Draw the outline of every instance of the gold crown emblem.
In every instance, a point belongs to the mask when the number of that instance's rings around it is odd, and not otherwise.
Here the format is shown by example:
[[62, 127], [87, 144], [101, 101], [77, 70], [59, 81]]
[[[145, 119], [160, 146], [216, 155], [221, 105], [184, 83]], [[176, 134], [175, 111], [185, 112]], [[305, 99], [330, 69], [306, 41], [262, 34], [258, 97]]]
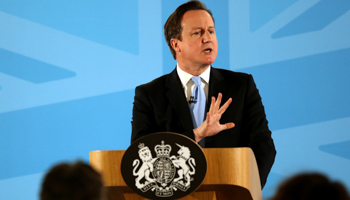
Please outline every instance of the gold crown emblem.
[[144, 152], [150, 149], [148, 147], [143, 144], [145, 143], [141, 143], [137, 146], [139, 147], [139, 151], [137, 152], [141, 153], [139, 152]]
[[140, 150], [141, 149], [144, 148], [145, 144], [144, 146], [144, 143], [140, 143], [138, 146]]
[[169, 157], [170, 155], [171, 149], [172, 149], [170, 145], [164, 145], [164, 141], [161, 141], [161, 145], [156, 145], [154, 149], [156, 152], [157, 153], [157, 157]]

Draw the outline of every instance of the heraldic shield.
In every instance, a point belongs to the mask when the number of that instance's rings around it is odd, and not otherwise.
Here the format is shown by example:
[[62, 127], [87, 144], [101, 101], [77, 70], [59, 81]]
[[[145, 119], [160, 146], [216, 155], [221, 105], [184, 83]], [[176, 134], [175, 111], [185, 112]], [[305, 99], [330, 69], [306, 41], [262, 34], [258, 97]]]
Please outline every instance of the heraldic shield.
[[207, 164], [205, 156], [200, 146], [190, 138], [176, 133], [163, 132], [150, 134], [139, 139], [130, 145], [123, 156], [121, 164], [121, 173], [126, 184], [136, 193], [143, 197], [150, 199], [178, 199], [186, 196], [195, 191], [201, 184], [205, 177], [207, 169]]

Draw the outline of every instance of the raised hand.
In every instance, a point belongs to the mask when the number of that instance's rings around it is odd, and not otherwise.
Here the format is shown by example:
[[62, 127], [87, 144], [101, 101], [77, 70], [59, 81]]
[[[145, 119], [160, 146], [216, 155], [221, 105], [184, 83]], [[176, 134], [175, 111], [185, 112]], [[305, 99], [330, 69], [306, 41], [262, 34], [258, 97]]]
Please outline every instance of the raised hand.
[[226, 101], [224, 105], [220, 107], [221, 102], [222, 98], [222, 93], [218, 93], [217, 101], [213, 96], [211, 103], [209, 111], [207, 114], [206, 119], [199, 127], [193, 130], [194, 132], [196, 142], [199, 142], [201, 139], [206, 137], [215, 135], [224, 130], [230, 129], [234, 127], [236, 125], [232, 122], [224, 124], [220, 124], [220, 120], [222, 115], [226, 110], [232, 101], [232, 98], [230, 98]]

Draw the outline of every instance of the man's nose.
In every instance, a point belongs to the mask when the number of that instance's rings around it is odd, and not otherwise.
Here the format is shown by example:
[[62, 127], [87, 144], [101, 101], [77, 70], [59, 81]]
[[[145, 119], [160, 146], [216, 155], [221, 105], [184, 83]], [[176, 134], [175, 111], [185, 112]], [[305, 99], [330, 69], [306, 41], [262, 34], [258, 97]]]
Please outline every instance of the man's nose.
[[205, 31], [204, 35], [203, 36], [203, 43], [211, 42], [212, 38], [212, 36], [209, 31]]

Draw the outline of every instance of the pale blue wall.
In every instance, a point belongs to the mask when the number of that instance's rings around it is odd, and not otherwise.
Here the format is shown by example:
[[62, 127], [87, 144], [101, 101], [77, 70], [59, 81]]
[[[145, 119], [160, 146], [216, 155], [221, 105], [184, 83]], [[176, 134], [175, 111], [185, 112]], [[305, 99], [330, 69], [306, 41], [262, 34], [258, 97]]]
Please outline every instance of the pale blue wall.
[[[126, 149], [129, 145], [131, 126], [131, 113], [135, 86], [145, 83], [174, 69], [176, 63], [172, 58], [163, 37], [163, 25], [170, 13], [184, 1], [155, 0], [107, 1], [65, 0], [55, 1], [33, 0], [0, 0], [0, 199], [36, 199], [42, 176], [51, 166], [59, 162], [80, 159], [88, 161], [88, 152], [92, 150], [105, 150]], [[213, 66], [253, 74], [264, 103], [278, 154], [263, 194], [265, 198], [272, 195], [277, 184], [286, 177], [305, 170], [320, 171], [335, 179], [340, 180], [350, 188], [350, 82], [350, 0], [311, 0], [307, 1], [289, 0], [234, 0], [210, 1], [204, 1], [214, 14], [219, 45], [219, 55]]]

